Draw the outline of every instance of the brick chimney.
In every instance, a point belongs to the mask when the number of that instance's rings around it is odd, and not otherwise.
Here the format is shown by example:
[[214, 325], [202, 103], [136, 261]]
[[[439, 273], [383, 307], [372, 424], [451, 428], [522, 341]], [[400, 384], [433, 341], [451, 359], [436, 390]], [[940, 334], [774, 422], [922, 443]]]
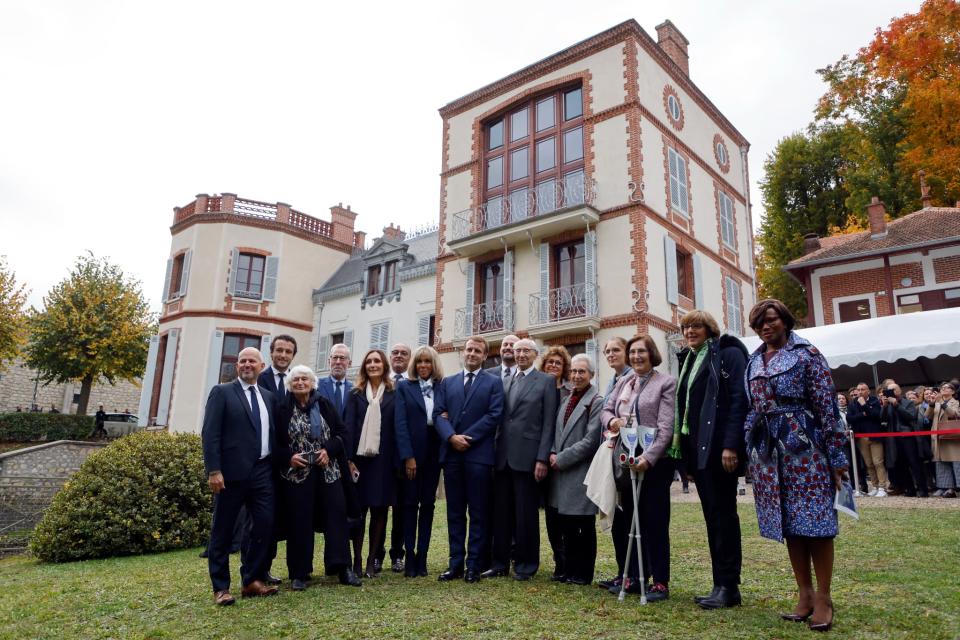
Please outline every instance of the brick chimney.
[[405, 239], [406, 233], [398, 226], [395, 227], [392, 222], [388, 227], [383, 227], [383, 237], [390, 240], [401, 242]]
[[688, 48], [689, 42], [669, 19], [655, 27], [658, 35], [658, 45], [683, 72], [685, 75], [689, 76], [689, 63]]
[[932, 202], [932, 198], [930, 194], [930, 189], [926, 182], [925, 175], [925, 171], [921, 170], [918, 173], [920, 181], [922, 205], [924, 209], [931, 206]]
[[345, 209], [341, 203], [330, 208], [333, 233], [333, 239], [339, 242], [352, 246], [354, 245], [354, 225], [357, 214], [351, 211], [349, 204]]
[[819, 235], [815, 233], [809, 233], [804, 236], [804, 255], [812, 253], [820, 249], [821, 245]]
[[885, 208], [885, 204], [879, 200], [878, 196], [873, 196], [870, 204], [866, 207], [868, 215], [871, 233], [871, 238], [883, 238], [887, 233], [887, 227], [885, 217], [886, 213]]

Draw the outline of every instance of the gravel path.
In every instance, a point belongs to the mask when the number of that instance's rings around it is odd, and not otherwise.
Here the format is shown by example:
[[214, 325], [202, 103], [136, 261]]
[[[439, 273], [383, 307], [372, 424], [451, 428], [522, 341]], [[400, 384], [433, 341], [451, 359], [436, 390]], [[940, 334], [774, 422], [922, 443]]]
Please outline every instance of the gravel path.
[[[939, 498], [915, 498], [899, 496], [889, 496], [885, 498], [862, 497], [857, 499], [859, 505], [874, 507], [921, 508], [925, 509], [954, 510], [960, 511], [960, 498], [949, 499]], [[676, 481], [671, 486], [671, 501], [679, 503], [699, 503], [695, 483], [689, 482], [690, 494], [683, 494], [680, 482]], [[746, 495], [738, 496], [738, 503], [753, 504], [752, 485], [746, 484]]]

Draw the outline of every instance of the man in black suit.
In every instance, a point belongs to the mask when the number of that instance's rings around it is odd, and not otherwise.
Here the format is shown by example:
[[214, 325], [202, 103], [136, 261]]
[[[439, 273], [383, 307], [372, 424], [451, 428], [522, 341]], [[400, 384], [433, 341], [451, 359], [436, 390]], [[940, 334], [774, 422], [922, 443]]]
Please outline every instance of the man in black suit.
[[[528, 580], [538, 571], [540, 554], [539, 495], [538, 483], [547, 476], [549, 456], [553, 442], [557, 408], [556, 382], [554, 377], [536, 370], [533, 365], [537, 355], [537, 346], [533, 340], [523, 339], [515, 342], [514, 351], [517, 362], [517, 371], [507, 393], [503, 418], [495, 441], [496, 457], [494, 480], [494, 523], [492, 565], [483, 575], [487, 577], [507, 576], [512, 554], [515, 564], [515, 580]], [[511, 543], [516, 546], [511, 555]]]
[[[403, 500], [399, 495], [397, 506], [391, 507], [392, 516], [391, 523], [391, 544], [389, 552], [392, 572], [402, 573], [405, 567], [404, 562], [404, 513]], [[395, 390], [401, 381], [407, 379], [407, 370], [411, 356], [411, 348], [402, 342], [392, 345], [389, 355], [391, 370], [390, 376], [394, 381]], [[384, 559], [381, 554], [377, 560], [381, 565]], [[401, 490], [404, 485], [400, 483], [397, 490]], [[383, 554], [383, 549], [378, 553]]]
[[241, 507], [245, 505], [253, 523], [250, 541], [241, 568], [243, 597], [276, 595], [278, 589], [262, 582], [269, 567], [269, 546], [272, 536], [274, 509], [274, 490], [270, 452], [274, 422], [275, 395], [257, 385], [257, 378], [264, 365], [258, 349], [249, 347], [239, 352], [237, 368], [239, 378], [233, 382], [217, 385], [211, 391], [206, 404], [202, 429], [203, 452], [209, 485], [216, 496], [214, 507], [208, 563], [216, 604], [229, 605], [235, 601], [229, 590], [230, 584], [229, 551], [234, 524]]

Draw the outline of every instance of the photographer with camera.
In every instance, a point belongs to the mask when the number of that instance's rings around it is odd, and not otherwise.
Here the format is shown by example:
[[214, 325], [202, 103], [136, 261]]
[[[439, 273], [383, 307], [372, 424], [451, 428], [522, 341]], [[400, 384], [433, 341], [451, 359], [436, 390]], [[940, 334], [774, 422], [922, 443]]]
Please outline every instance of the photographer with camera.
[[[917, 437], [895, 437], [896, 457], [894, 461], [895, 483], [903, 488], [906, 496], [928, 497], [925, 471], [921, 461]], [[915, 430], [918, 415], [916, 405], [902, 393], [900, 386], [892, 378], [883, 382], [880, 399], [882, 404], [881, 420], [886, 423], [888, 432], [907, 432]]]
[[287, 393], [277, 409], [274, 452], [282, 473], [277, 489], [288, 521], [287, 564], [293, 590], [302, 591], [307, 587], [314, 551], [314, 521], [320, 521], [325, 538], [324, 559], [328, 575], [338, 573], [340, 584], [360, 586], [360, 580], [350, 569], [346, 499], [342, 483], [347, 472], [344, 462], [346, 431], [338, 411], [317, 389], [317, 377], [311, 369], [302, 364], [289, 369], [285, 382]]

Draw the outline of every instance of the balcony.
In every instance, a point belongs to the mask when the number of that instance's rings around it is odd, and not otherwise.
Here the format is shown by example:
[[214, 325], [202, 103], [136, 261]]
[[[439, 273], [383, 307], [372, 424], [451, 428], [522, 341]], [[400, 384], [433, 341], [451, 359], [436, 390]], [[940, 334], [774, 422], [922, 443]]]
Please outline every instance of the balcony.
[[593, 284], [580, 283], [574, 285], [552, 289], [545, 295], [537, 293], [529, 296], [529, 324], [528, 331], [532, 336], [547, 338], [575, 331], [594, 329], [599, 329], [600, 325], [598, 297], [598, 288]]
[[473, 335], [496, 334], [504, 334], [513, 330], [514, 303], [502, 300], [480, 304], [468, 307], [457, 309], [455, 316], [454, 341], [461, 341]]
[[506, 196], [493, 198], [476, 208], [459, 212], [453, 215], [448, 245], [458, 255], [467, 257], [481, 254], [503, 246], [503, 242], [513, 244], [531, 237], [542, 237], [581, 227], [586, 223], [595, 224], [599, 221], [599, 212], [593, 207], [597, 197], [596, 181], [585, 179], [582, 171], [567, 175], [562, 181], [551, 180], [540, 183], [533, 189], [520, 189]]

